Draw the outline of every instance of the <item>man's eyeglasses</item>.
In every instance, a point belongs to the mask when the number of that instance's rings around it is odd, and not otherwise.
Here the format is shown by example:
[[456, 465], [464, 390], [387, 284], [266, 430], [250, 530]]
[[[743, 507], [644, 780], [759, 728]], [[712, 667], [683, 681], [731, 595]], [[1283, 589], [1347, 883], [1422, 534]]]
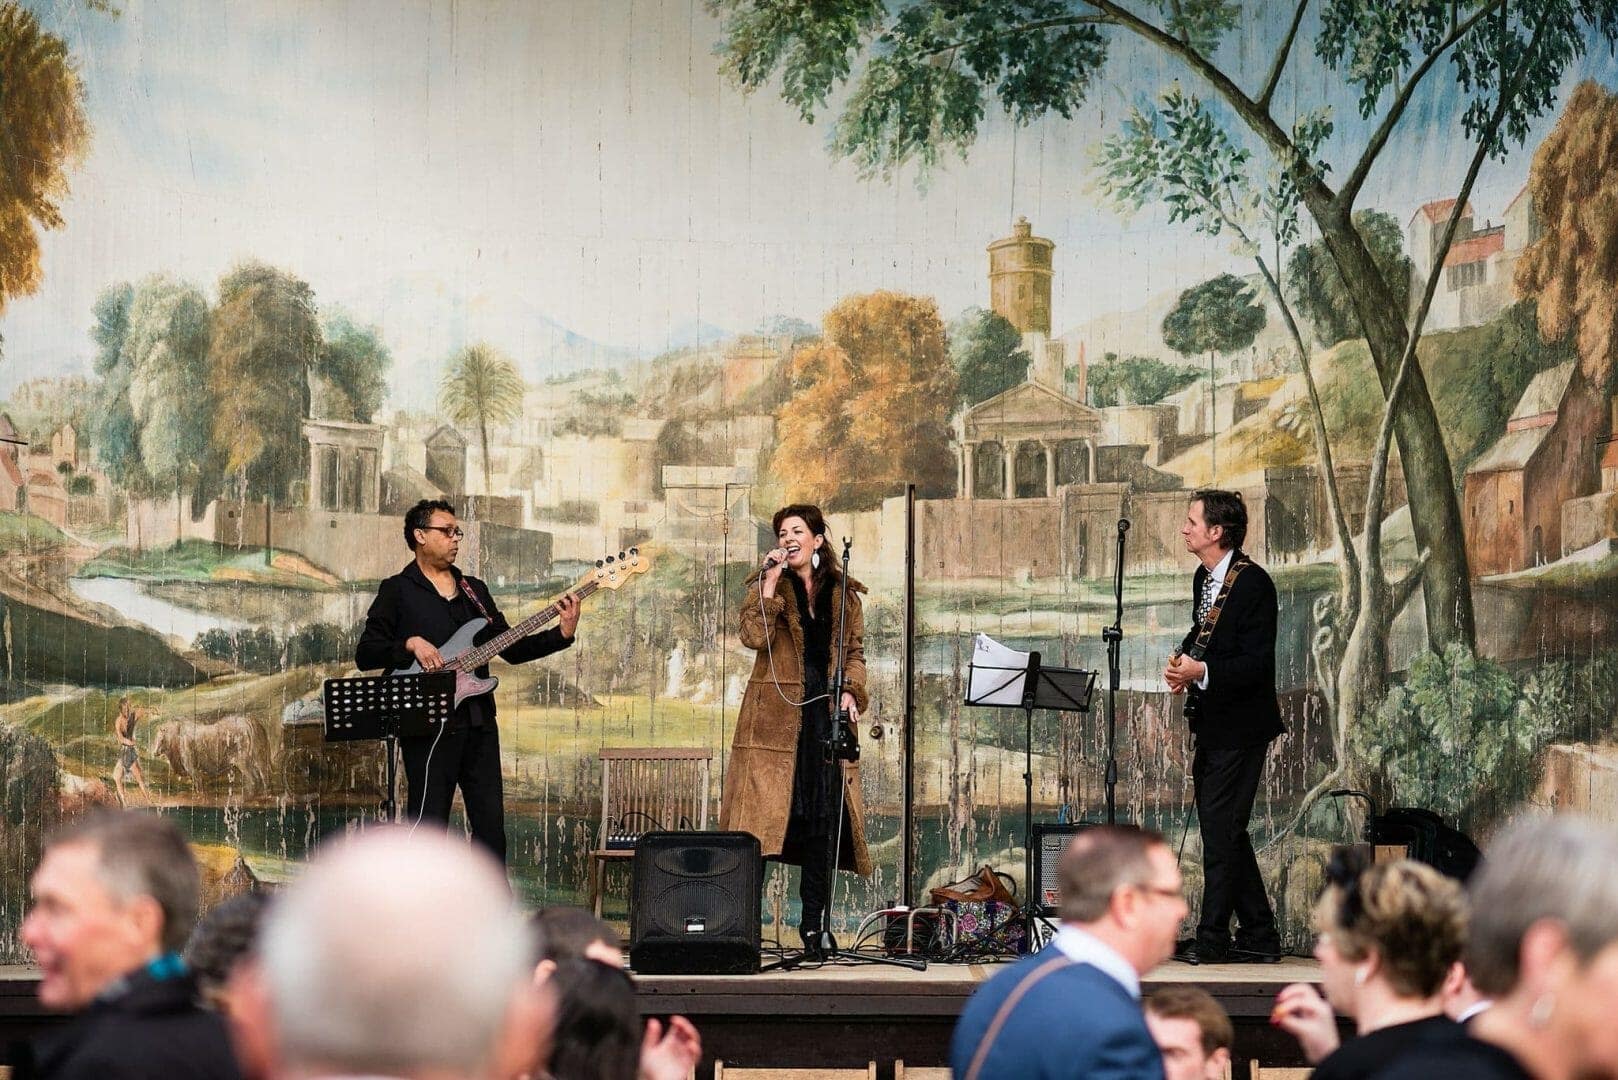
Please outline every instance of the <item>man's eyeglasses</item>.
[[464, 538], [465, 534], [463, 529], [457, 526], [448, 527], [435, 525], [428, 525], [418, 527], [423, 530], [439, 531], [444, 533], [447, 537], [457, 540]]
[[1172, 899], [1183, 899], [1183, 889], [1147, 884], [1137, 884], [1133, 887], [1140, 892], [1161, 898]]

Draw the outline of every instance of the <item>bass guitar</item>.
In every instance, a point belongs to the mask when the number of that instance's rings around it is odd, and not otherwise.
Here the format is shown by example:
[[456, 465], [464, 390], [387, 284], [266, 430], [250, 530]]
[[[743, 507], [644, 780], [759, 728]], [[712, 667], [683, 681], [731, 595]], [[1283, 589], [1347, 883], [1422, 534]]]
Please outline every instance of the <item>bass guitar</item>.
[[[483, 617], [475, 618], [460, 626], [450, 638], [437, 646], [446, 671], [453, 671], [455, 678], [454, 704], [457, 708], [468, 699], [493, 692], [500, 680], [496, 677], [479, 678], [475, 671], [514, 643], [544, 627], [560, 615], [559, 600], [513, 626], [480, 642], [477, 638], [489, 627], [489, 620]], [[633, 547], [597, 561], [594, 568], [566, 592], [581, 601], [600, 589], [615, 590], [650, 568], [650, 558]], [[423, 671], [419, 661], [406, 668], [390, 670], [388, 676], [413, 675]]]

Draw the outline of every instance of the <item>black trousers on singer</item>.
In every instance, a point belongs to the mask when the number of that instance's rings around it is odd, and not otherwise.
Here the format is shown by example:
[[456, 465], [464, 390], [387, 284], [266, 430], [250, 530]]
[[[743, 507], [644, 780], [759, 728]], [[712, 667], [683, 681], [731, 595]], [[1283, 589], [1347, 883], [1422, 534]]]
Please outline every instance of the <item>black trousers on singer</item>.
[[1197, 747], [1194, 753], [1192, 775], [1203, 847], [1204, 891], [1197, 933], [1198, 946], [1219, 954], [1232, 947], [1231, 920], [1236, 918], [1235, 948], [1253, 952], [1279, 953], [1280, 940], [1248, 829], [1267, 751], [1267, 745], [1229, 749]]
[[479, 725], [453, 724], [434, 742], [434, 736], [405, 737], [399, 740], [407, 784], [406, 822], [412, 824], [420, 820], [442, 825], [448, 822], [455, 789], [459, 786], [472, 839], [485, 847], [505, 865], [507, 847], [503, 801], [503, 786], [497, 725], [490, 721]]

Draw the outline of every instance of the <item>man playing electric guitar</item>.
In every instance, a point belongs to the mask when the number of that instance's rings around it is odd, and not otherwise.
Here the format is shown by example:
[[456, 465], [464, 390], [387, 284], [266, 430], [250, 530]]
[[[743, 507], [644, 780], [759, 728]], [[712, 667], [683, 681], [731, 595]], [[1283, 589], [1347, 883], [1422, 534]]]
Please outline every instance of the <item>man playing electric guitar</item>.
[[[1190, 963], [1271, 962], [1279, 958], [1279, 936], [1247, 828], [1270, 742], [1284, 731], [1275, 689], [1275, 648], [1277, 632], [1277, 594], [1270, 576], [1239, 549], [1247, 531], [1247, 511], [1239, 493], [1204, 489], [1192, 494], [1181, 533], [1187, 548], [1200, 562], [1193, 579], [1193, 626], [1163, 671], [1172, 693], [1189, 695], [1186, 714], [1195, 742], [1192, 775], [1203, 849], [1204, 891], [1196, 937], [1181, 942], [1175, 957]], [[1232, 915], [1238, 924], [1232, 946]]]
[[[485, 618], [490, 626], [479, 635], [486, 638], [509, 628], [484, 582], [463, 574], [454, 566], [462, 533], [452, 507], [445, 501], [423, 500], [406, 512], [403, 532], [415, 559], [380, 585], [356, 649], [355, 665], [362, 670], [387, 669], [395, 672], [418, 664], [422, 670], [435, 671], [447, 665], [439, 650], [464, 623]], [[473, 840], [485, 845], [504, 863], [506, 848], [502, 779], [494, 694], [482, 693], [460, 703], [451, 722], [430, 735], [402, 737], [399, 742], [407, 783], [407, 819], [448, 822], [455, 787], [459, 786]], [[509, 644], [499, 655], [509, 663], [523, 663], [571, 646], [580, 614], [579, 600], [569, 594], [557, 603], [559, 625]], [[475, 670], [475, 675], [488, 678], [486, 665]]]

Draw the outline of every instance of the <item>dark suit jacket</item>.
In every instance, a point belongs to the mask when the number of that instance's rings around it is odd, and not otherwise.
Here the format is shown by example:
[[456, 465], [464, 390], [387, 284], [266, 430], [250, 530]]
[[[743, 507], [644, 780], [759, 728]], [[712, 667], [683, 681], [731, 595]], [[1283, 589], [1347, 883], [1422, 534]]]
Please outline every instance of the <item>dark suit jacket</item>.
[[[483, 581], [452, 568], [458, 585], [455, 597], [445, 600], [413, 560], [397, 574], [383, 581], [368, 613], [363, 633], [356, 647], [355, 666], [362, 670], [407, 668], [416, 661], [404, 644], [410, 637], [420, 636], [438, 646], [450, 638], [461, 625], [483, 614], [458, 586], [463, 580], [472, 587], [490, 618], [490, 626], [477, 636], [481, 643], [510, 627]], [[515, 642], [498, 655], [513, 665], [535, 659], [569, 647], [573, 640], [563, 637], [559, 627], [553, 627]], [[497, 711], [493, 693], [463, 702], [461, 719], [476, 725], [494, 719]], [[478, 677], [488, 677], [487, 665], [476, 669]]]
[[[1011, 1010], [988, 1051], [977, 1080], [1162, 1080], [1162, 1058], [1144, 1020], [1140, 1004], [1112, 978], [1093, 965], [1069, 963], [1031, 985]], [[951, 1062], [955, 1080], [963, 1079], [994, 1018], [1016, 987], [1040, 966], [1061, 955], [1052, 947], [1019, 961], [982, 985], [964, 1007], [952, 1037]]]
[[[1199, 715], [1190, 727], [1200, 746], [1215, 749], [1238, 749], [1266, 744], [1284, 732], [1276, 693], [1275, 662], [1278, 604], [1274, 583], [1264, 569], [1255, 563], [1245, 568], [1236, 579], [1204, 655], [1210, 673], [1208, 690], [1198, 692]], [[1188, 649], [1197, 636], [1196, 605], [1209, 571], [1199, 565], [1192, 580], [1191, 627], [1181, 646]]]
[[196, 982], [190, 974], [159, 981], [143, 971], [130, 975], [127, 988], [106, 1000], [93, 1003], [66, 1026], [43, 1037], [35, 1044], [31, 1062], [25, 1064], [19, 1075], [40, 1080], [103, 1080], [108, 1077], [135, 1080], [237, 1080], [240, 1076], [222, 1017], [198, 1004]]

